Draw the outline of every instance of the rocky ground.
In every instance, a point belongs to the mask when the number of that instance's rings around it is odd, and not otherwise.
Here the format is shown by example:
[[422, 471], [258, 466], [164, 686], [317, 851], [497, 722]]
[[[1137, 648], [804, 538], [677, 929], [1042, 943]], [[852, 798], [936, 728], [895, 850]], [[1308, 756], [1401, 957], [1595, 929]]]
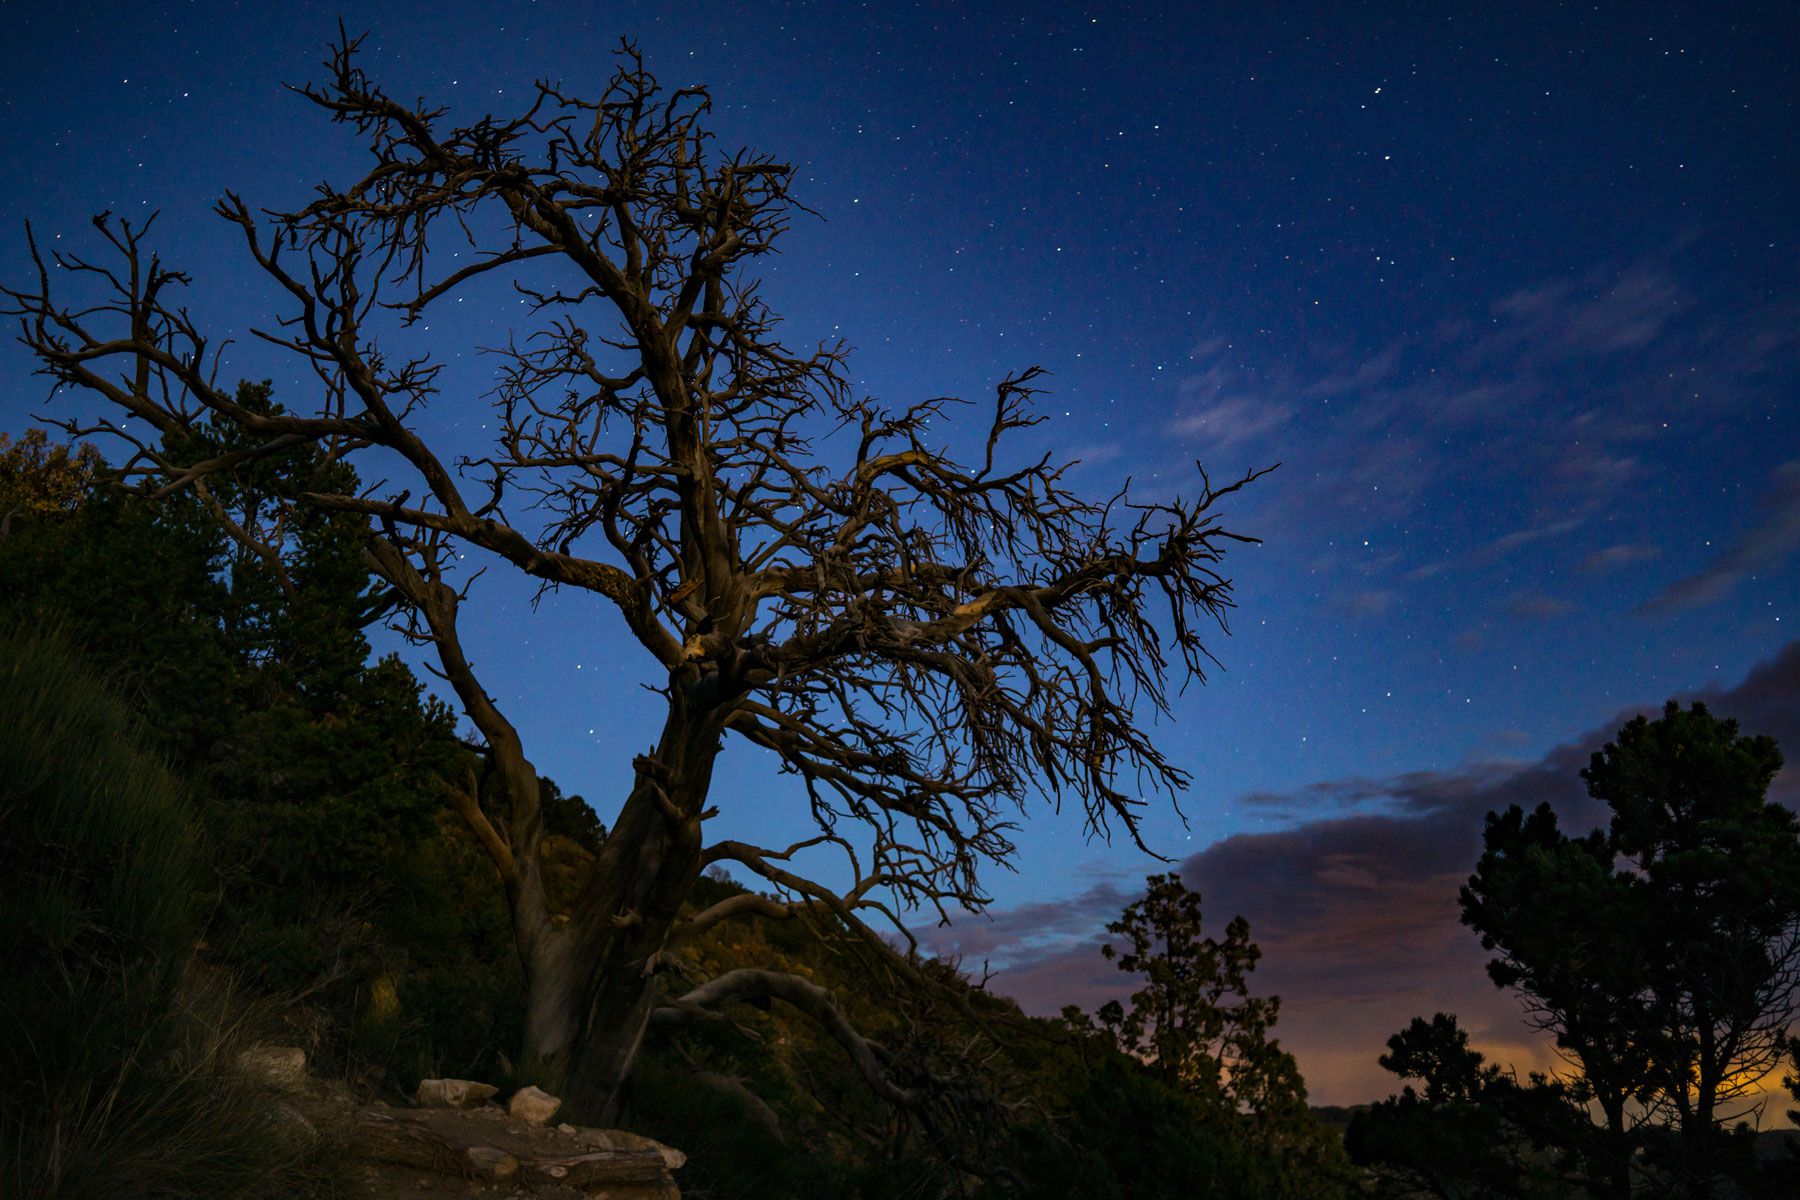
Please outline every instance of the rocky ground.
[[674, 1174], [686, 1160], [681, 1152], [634, 1134], [554, 1122], [559, 1101], [535, 1088], [520, 1089], [502, 1107], [492, 1086], [464, 1080], [422, 1081], [412, 1107], [360, 1102], [343, 1088], [311, 1077], [300, 1049], [263, 1046], [245, 1053], [240, 1064], [281, 1093], [274, 1110], [276, 1119], [297, 1138], [328, 1140], [346, 1155], [341, 1178], [358, 1200], [445, 1200], [476, 1197], [558, 1200], [679, 1200]]

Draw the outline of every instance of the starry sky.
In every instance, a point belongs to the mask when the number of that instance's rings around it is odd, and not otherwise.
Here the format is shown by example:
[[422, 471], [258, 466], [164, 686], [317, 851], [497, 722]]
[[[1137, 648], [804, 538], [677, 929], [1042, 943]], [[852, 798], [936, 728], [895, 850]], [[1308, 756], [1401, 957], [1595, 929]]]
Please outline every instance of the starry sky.
[[[1544, 797], [1592, 823], [1573, 772], [1624, 715], [1695, 694], [1800, 748], [1800, 157], [1799, 14], [1790, 4], [1599, 4], [382, 4], [345, 20], [368, 33], [366, 67], [396, 96], [427, 96], [467, 118], [520, 105], [539, 76], [597, 93], [620, 35], [634, 38], [663, 82], [710, 84], [721, 138], [786, 157], [807, 206], [764, 278], [792, 342], [848, 338], [858, 389], [893, 401], [984, 392], [1005, 372], [1036, 363], [1050, 370], [1049, 432], [1096, 492], [1128, 478], [1147, 496], [1191, 489], [1196, 459], [1217, 477], [1282, 464], [1229, 508], [1231, 526], [1265, 540], [1233, 557], [1239, 607], [1209, 680], [1181, 695], [1159, 735], [1195, 779], [1179, 814], [1162, 807], [1144, 837], [1203, 891], [1217, 920], [1242, 910], [1266, 950], [1263, 985], [1286, 996], [1282, 1028], [1320, 1102], [1355, 1103], [1389, 1090], [1373, 1061], [1383, 1038], [1416, 1013], [1454, 1008], [1487, 1047], [1524, 1066], [1542, 1060], [1455, 919], [1455, 886], [1473, 865], [1486, 808]], [[194, 274], [193, 311], [223, 334], [264, 320], [274, 302], [207, 205], [228, 187], [255, 205], [298, 207], [316, 180], [358, 172], [360, 148], [280, 85], [313, 79], [340, 10], [322, 5], [0, 3], [0, 278], [25, 278], [24, 220], [55, 247], [86, 247], [88, 214], [161, 212], [157, 248]], [[598, 608], [561, 596], [535, 610], [503, 580], [477, 594], [484, 622], [472, 649], [542, 768], [606, 813], [654, 726], [633, 682], [649, 677]], [[932, 944], [997, 966], [996, 986], [1043, 1012], [1119, 989], [1093, 950], [1101, 926], [1160, 862], [1038, 808], [1013, 871], [992, 872], [993, 913], [932, 934]], [[488, 383], [481, 355], [523, 317], [503, 302], [437, 317], [429, 334], [450, 386], [429, 420], [452, 447], [478, 444]], [[722, 832], [774, 843], [802, 828], [789, 793], [748, 762], [721, 783]], [[0, 430], [52, 409], [21, 348], [0, 346]], [[226, 367], [305, 402], [295, 367], [240, 341]]]

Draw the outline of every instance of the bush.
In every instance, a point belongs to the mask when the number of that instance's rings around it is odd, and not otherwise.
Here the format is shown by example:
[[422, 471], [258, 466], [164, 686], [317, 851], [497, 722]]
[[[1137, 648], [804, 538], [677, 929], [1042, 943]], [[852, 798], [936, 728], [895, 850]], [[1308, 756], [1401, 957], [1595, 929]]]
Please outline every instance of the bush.
[[[1069, 1107], [1058, 1123], [1026, 1125], [1017, 1134], [1012, 1163], [1028, 1183], [1031, 1195], [1050, 1200], [1070, 1198], [1159, 1200], [1203, 1196], [1219, 1200], [1251, 1200], [1295, 1194], [1277, 1187], [1272, 1164], [1245, 1146], [1239, 1131], [1207, 1111], [1204, 1105], [1124, 1055], [1107, 1055], [1084, 1082], [1075, 1082], [1065, 1101]], [[1335, 1196], [1334, 1180], [1323, 1180], [1301, 1194]]]
[[99, 676], [83, 665], [60, 630], [38, 636], [0, 629], [0, 836], [0, 957], [9, 973], [0, 1006], [0, 1195], [53, 1198], [242, 1197], [302, 1194], [305, 1150], [279, 1133], [255, 1085], [234, 1076], [235, 1022], [219, 1018], [231, 1008], [182, 987], [200, 918], [198, 828], [189, 803], [169, 771], [144, 749], [143, 732]]

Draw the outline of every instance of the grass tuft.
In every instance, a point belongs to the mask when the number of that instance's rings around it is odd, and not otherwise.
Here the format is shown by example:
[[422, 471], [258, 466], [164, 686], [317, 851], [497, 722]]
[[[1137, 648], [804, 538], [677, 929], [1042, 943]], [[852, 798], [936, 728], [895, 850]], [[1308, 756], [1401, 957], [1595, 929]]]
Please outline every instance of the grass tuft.
[[60, 630], [0, 630], [0, 960], [8, 974], [0, 993], [0, 1195], [63, 1200], [182, 1197], [229, 1200], [329, 1195], [328, 1155], [266, 1088], [236, 1071], [236, 1056], [255, 1034], [254, 1013], [225, 981], [202, 982], [187, 971], [199, 926], [201, 865], [198, 824], [181, 784], [147, 749], [136, 719]]

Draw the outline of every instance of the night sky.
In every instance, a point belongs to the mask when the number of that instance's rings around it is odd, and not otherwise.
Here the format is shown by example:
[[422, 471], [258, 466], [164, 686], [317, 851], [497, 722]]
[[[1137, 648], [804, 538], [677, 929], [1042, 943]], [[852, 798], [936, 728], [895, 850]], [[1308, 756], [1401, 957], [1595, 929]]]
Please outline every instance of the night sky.
[[[1800, 68], [1800, 10], [1791, 5], [1639, 2], [1595, 5], [386, 4], [345, 20], [370, 31], [365, 66], [391, 93], [450, 103], [457, 118], [513, 109], [541, 76], [597, 94], [619, 35], [634, 37], [665, 84], [709, 83], [722, 139], [787, 157], [808, 206], [765, 278], [791, 343], [847, 337], [860, 390], [896, 402], [942, 394], [982, 395], [1007, 371], [1038, 363], [1050, 370], [1049, 433], [1095, 492], [1131, 477], [1147, 495], [1192, 488], [1196, 458], [1216, 477], [1282, 463], [1229, 509], [1232, 527], [1266, 540], [1234, 555], [1239, 607], [1207, 684], [1188, 688], [1160, 736], [1195, 779], [1181, 817], [1164, 807], [1144, 827], [1148, 843], [1182, 865], [1218, 922], [1241, 910], [1267, 952], [1260, 981], [1285, 997], [1281, 1027], [1320, 1103], [1361, 1102], [1391, 1089], [1374, 1062], [1383, 1038], [1417, 1013], [1458, 1010], [1483, 1045], [1524, 1066], [1544, 1062], [1455, 918], [1455, 888], [1474, 863], [1485, 810], [1545, 798], [1592, 824], [1575, 770], [1625, 715], [1698, 693], [1800, 755]], [[191, 306], [221, 334], [268, 321], [274, 302], [208, 204], [228, 187], [256, 206], [299, 207], [317, 178], [360, 171], [360, 147], [280, 85], [314, 78], [340, 10], [322, 5], [30, 5], [0, 1], [0, 279], [25, 280], [24, 220], [56, 247], [88, 246], [88, 214], [162, 212], [157, 247], [195, 275]], [[634, 683], [649, 676], [595, 603], [555, 597], [533, 615], [524, 590], [500, 580], [476, 594], [487, 623], [471, 647], [540, 767], [608, 815], [654, 725]], [[1106, 998], [1118, 978], [1093, 950], [1101, 927], [1158, 861], [1038, 807], [1013, 872], [993, 871], [994, 913], [934, 935], [1039, 1012]], [[443, 314], [426, 337], [450, 368], [427, 427], [452, 448], [478, 445], [489, 383], [481, 355], [524, 316], [505, 298], [484, 310]], [[789, 792], [749, 757], [720, 773], [721, 832], [775, 844], [801, 829]], [[21, 347], [0, 347], [0, 431], [52, 409]], [[271, 379], [291, 407], [308, 401], [294, 366], [240, 340], [226, 374]]]

